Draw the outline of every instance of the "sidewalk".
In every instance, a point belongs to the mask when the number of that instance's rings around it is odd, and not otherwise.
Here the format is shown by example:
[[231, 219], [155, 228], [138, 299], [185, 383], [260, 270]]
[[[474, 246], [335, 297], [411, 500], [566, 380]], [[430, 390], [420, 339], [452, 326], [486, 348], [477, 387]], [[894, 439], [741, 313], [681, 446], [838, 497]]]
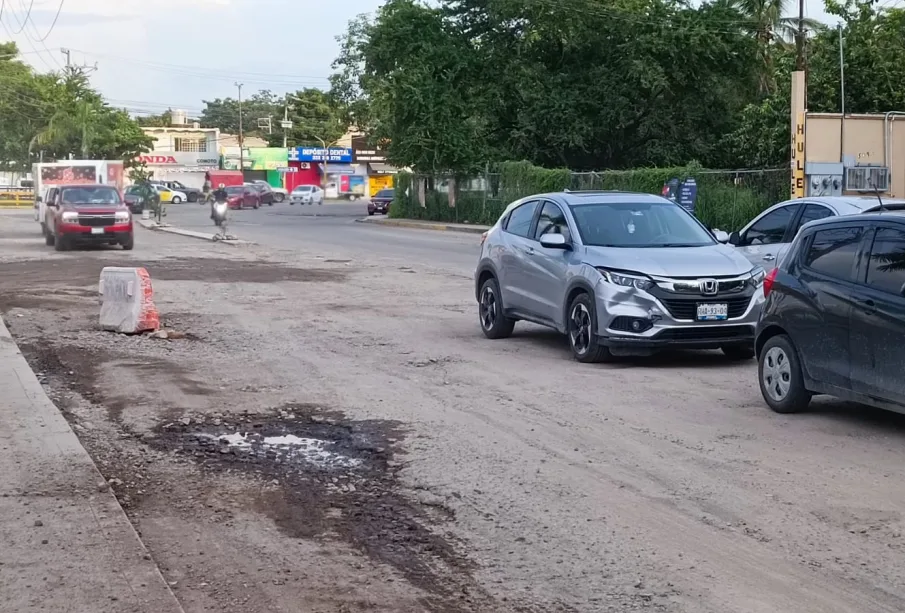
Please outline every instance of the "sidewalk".
[[381, 217], [367, 217], [356, 220], [363, 223], [370, 223], [387, 226], [414, 228], [429, 230], [462, 232], [467, 233], [480, 234], [490, 229], [490, 226], [427, 221], [407, 219], [401, 219]]
[[50, 401], [0, 319], [0, 389], [4, 390], [0, 406], [0, 595], [0, 613], [25, 613], [51, 610], [60, 613], [182, 613], [182, 609], [101, 475], [58, 409]]

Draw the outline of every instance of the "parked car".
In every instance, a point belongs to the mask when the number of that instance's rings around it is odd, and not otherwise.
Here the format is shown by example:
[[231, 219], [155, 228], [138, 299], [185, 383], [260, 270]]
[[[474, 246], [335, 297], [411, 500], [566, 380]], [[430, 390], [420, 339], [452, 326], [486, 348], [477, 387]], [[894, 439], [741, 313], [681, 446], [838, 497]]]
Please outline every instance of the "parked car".
[[617, 192], [566, 192], [531, 196], [510, 204], [495, 225], [484, 234], [475, 279], [481, 329], [491, 340], [510, 336], [517, 321], [523, 320], [545, 325], [567, 335], [574, 358], [584, 362], [607, 361], [622, 355], [647, 355], [667, 347], [721, 349], [731, 359], [747, 359], [754, 356], [754, 331], [763, 301], [764, 268], [753, 265], [733, 247], [719, 243], [711, 232], [678, 204], [659, 196]]
[[165, 186], [158, 184], [152, 184], [152, 188], [159, 194], [161, 203], [166, 203], [179, 204], [187, 201], [188, 196], [184, 193], [179, 191], [175, 191]]
[[[735, 245], [754, 264], [764, 265], [767, 269], [774, 267], [787, 250], [801, 227], [807, 222], [825, 218], [873, 212], [880, 208], [880, 200], [876, 197], [840, 196], [842, 197], [810, 197], [782, 202], [771, 207], [759, 215], [739, 232], [733, 232], [729, 238], [729, 243]], [[882, 199], [883, 207], [890, 209], [905, 209], [905, 200], [891, 199]]]
[[900, 367], [905, 353], [905, 211], [816, 220], [803, 227], [779, 267], [769, 272], [764, 285], [766, 300], [757, 332], [758, 377], [763, 397], [769, 407], [780, 414], [805, 410], [814, 394], [828, 394], [842, 399], [905, 413], [905, 382]]
[[249, 188], [256, 191], [259, 197], [259, 201], [262, 206], [265, 204], [272, 206], [275, 198], [272, 188], [265, 182], [253, 182], [243, 184]]
[[259, 192], [253, 186], [247, 185], [241, 185], [239, 186], [229, 186], [225, 188], [228, 196], [227, 204], [230, 209], [238, 209], [249, 208], [258, 209], [261, 204]]
[[133, 214], [141, 214], [143, 206], [140, 188], [138, 185], [131, 185], [124, 190], [123, 200], [126, 205]]
[[394, 198], [394, 189], [390, 188], [386, 189], [383, 189], [376, 193], [371, 199], [368, 204], [368, 214], [373, 215], [376, 213], [388, 214], [390, 204]]
[[160, 185], [172, 191], [184, 194], [187, 202], [196, 202], [202, 197], [202, 190], [198, 188], [189, 187], [178, 181], [155, 181], [151, 183]]
[[290, 204], [310, 205], [315, 204], [322, 205], [324, 200], [324, 192], [319, 186], [311, 185], [301, 185], [294, 188], [290, 196]]
[[45, 241], [48, 246], [54, 246], [57, 251], [65, 251], [75, 245], [83, 243], [95, 243], [118, 244], [126, 250], [133, 250], [134, 242], [132, 216], [116, 188], [108, 185], [85, 184], [56, 186], [53, 192], [53, 199], [47, 202]]
[[253, 182], [256, 185], [260, 185], [265, 187], [271, 191], [273, 195], [273, 202], [282, 203], [288, 198], [288, 192], [285, 188], [271, 186], [270, 184], [265, 181], [258, 180]]

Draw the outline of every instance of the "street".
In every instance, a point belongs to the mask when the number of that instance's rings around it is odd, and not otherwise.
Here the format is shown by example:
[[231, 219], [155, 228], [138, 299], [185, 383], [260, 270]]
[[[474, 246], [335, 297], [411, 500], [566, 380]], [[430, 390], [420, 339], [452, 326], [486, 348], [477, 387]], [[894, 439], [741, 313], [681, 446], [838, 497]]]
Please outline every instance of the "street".
[[[0, 214], [0, 312], [24, 355], [102, 472], [185, 611], [580, 612], [650, 610], [690, 613], [853, 613], [905, 611], [904, 544], [905, 417], [820, 397], [806, 414], [783, 416], [768, 411], [757, 388], [755, 362], [729, 363], [720, 352], [682, 352], [600, 366], [576, 363], [564, 338], [534, 325], [518, 324], [511, 340], [486, 341], [478, 326], [472, 277], [480, 236], [382, 227], [354, 221], [367, 215], [363, 204], [332, 204], [317, 208], [284, 205], [236, 212], [231, 231], [256, 245], [232, 247], [136, 228], [136, 250], [93, 249], [60, 254], [45, 246], [30, 212]], [[167, 340], [98, 331], [97, 275], [108, 265], [147, 267], [162, 320], [175, 334]], [[213, 232], [206, 206], [170, 206], [167, 221], [182, 228]]]

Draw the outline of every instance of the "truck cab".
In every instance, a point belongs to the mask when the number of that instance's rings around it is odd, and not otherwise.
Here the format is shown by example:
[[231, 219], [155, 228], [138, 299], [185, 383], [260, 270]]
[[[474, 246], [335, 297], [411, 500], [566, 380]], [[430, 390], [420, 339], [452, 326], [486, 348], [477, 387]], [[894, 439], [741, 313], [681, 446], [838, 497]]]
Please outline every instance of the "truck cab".
[[48, 246], [54, 246], [57, 251], [64, 251], [78, 244], [96, 243], [122, 246], [126, 250], [132, 250], [134, 243], [132, 215], [117, 189], [113, 186], [100, 184], [75, 184], [55, 186], [47, 191], [45, 223], [44, 231], [45, 241]]

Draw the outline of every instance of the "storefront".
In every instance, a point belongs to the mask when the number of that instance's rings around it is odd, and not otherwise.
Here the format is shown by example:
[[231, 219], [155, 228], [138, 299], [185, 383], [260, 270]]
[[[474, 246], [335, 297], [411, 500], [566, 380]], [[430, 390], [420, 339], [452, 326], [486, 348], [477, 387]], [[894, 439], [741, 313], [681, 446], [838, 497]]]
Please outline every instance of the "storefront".
[[288, 162], [288, 149], [281, 148], [250, 148], [246, 150], [250, 163], [245, 164], [244, 174], [246, 181], [264, 180], [273, 187], [283, 187], [283, 178], [285, 173], [280, 171], [287, 168]]
[[380, 190], [394, 187], [394, 175], [398, 173], [398, 169], [386, 163], [386, 152], [382, 149], [370, 147], [365, 136], [352, 136], [353, 159], [358, 165], [364, 167], [367, 177], [367, 193], [370, 198], [376, 195]]
[[204, 176], [207, 171], [219, 169], [220, 157], [215, 153], [201, 152], [172, 152], [163, 154], [153, 153], [138, 156], [138, 161], [143, 162], [155, 181], [178, 181], [189, 187], [202, 188], [204, 183]]
[[348, 148], [330, 148], [326, 151], [319, 147], [297, 147], [289, 150], [288, 166], [290, 171], [286, 173], [286, 188], [291, 191], [295, 186], [312, 184], [324, 186], [327, 198], [348, 197], [361, 197], [365, 196], [366, 178], [366, 170], [361, 165], [352, 163], [352, 150]]

